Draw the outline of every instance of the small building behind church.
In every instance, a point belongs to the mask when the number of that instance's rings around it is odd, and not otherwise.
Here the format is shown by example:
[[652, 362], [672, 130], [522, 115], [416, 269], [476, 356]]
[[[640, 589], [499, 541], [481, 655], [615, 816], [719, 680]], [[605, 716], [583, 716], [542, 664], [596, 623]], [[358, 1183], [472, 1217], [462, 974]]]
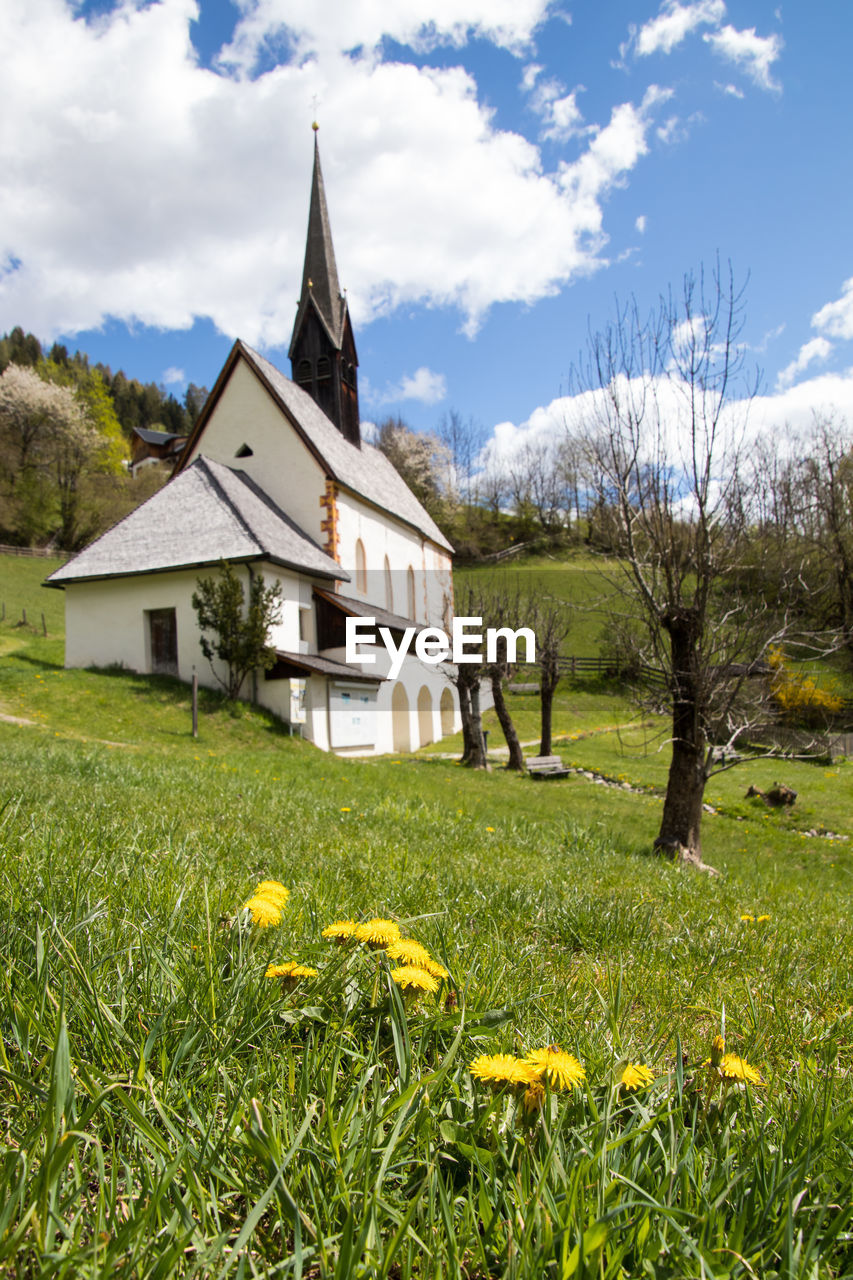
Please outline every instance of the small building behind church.
[[451, 545], [385, 456], [361, 438], [356, 348], [346, 300], [340, 291], [315, 133], [314, 167], [302, 287], [290, 350], [293, 380], [237, 339], [165, 487], [49, 577], [46, 584], [66, 591], [66, 667], [122, 665], [137, 671], [170, 674], [215, 686], [217, 681], [201, 651], [192, 597], [198, 578], [215, 572], [225, 559], [235, 566], [247, 589], [253, 574], [280, 583], [284, 603], [281, 620], [268, 639], [277, 653], [274, 667], [253, 677], [253, 688], [243, 690], [322, 748], [353, 755], [412, 750], [458, 728], [458, 708], [448, 669], [407, 657], [397, 679], [387, 679], [391, 659], [383, 645], [364, 649], [374, 663], [346, 663], [346, 618], [373, 618], [398, 641], [407, 628], [450, 627], [453, 603]]

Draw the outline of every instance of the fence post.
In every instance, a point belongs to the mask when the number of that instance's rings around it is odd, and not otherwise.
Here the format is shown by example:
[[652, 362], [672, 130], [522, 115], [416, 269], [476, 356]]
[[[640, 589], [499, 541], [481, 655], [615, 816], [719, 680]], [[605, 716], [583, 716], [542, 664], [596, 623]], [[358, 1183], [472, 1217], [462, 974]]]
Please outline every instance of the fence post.
[[198, 736], [198, 678], [194, 667], [193, 669], [192, 682], [192, 735], [196, 740]]

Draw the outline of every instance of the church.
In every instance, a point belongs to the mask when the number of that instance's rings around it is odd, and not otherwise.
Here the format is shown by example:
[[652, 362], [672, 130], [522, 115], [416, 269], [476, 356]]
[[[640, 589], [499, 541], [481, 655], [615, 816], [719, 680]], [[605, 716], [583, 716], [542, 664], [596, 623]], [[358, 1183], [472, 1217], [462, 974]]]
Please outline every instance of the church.
[[217, 688], [216, 675], [203, 655], [192, 598], [199, 576], [211, 576], [226, 559], [240, 575], [246, 596], [253, 576], [279, 583], [284, 607], [268, 639], [276, 654], [275, 665], [252, 676], [243, 691], [324, 750], [364, 755], [413, 750], [459, 728], [458, 707], [448, 668], [407, 656], [396, 679], [388, 679], [391, 660], [384, 645], [362, 647], [363, 663], [346, 662], [346, 620], [372, 618], [398, 640], [407, 628], [450, 627], [453, 606], [452, 547], [386, 457], [362, 438], [358, 394], [358, 359], [347, 303], [339, 285], [315, 127], [313, 175], [301, 294], [290, 347], [291, 379], [238, 338], [165, 487], [51, 575], [46, 584], [66, 592], [66, 667], [122, 665], [138, 672], [169, 674]]

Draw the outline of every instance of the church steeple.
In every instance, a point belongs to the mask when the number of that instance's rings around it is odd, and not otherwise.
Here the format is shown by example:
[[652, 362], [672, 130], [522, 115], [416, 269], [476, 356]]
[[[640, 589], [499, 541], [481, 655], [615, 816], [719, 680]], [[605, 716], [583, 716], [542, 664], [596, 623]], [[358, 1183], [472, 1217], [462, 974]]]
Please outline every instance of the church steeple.
[[351, 443], [360, 446], [360, 430], [356, 371], [358, 363], [346, 299], [340, 291], [325, 194], [315, 123], [314, 164], [301, 294], [289, 353], [294, 381], [306, 390]]

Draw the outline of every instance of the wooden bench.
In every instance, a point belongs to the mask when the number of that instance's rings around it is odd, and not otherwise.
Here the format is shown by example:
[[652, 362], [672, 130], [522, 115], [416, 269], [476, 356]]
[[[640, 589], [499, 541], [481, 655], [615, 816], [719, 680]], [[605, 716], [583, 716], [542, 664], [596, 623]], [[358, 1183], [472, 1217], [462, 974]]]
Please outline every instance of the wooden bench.
[[532, 757], [525, 759], [526, 768], [531, 777], [538, 778], [551, 778], [568, 776], [570, 771], [563, 763], [560, 757], [556, 755]]

